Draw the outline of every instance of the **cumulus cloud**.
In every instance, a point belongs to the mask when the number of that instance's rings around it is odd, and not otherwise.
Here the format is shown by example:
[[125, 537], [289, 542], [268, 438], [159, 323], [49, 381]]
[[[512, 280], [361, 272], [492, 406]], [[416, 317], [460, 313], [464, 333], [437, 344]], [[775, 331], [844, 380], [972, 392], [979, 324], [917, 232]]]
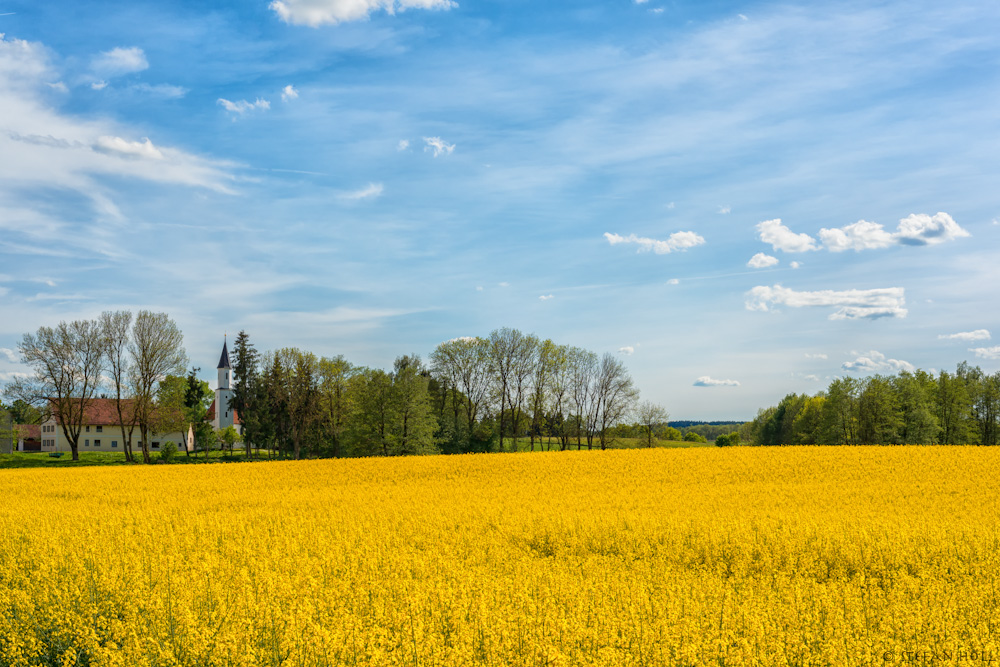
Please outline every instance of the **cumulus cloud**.
[[14, 351], [8, 348], [0, 348], [0, 357], [5, 357], [9, 361], [13, 363], [18, 363], [19, 360]]
[[354, 200], [358, 200], [377, 197], [383, 193], [384, 187], [382, 183], [369, 183], [367, 186], [358, 190], [343, 193], [339, 196], [343, 199]]
[[408, 149], [410, 145], [409, 140], [403, 139], [398, 142], [397, 147], [397, 151], [404, 151]]
[[820, 238], [826, 247], [833, 252], [841, 252], [849, 249], [857, 251], [868, 249], [884, 248], [894, 243], [893, 235], [885, 231], [881, 224], [863, 220], [859, 221], [841, 228], [828, 229], [823, 227], [819, 233]]
[[456, 2], [449, 0], [275, 0], [268, 6], [286, 23], [316, 27], [326, 24], [335, 24], [366, 19], [373, 11], [382, 10], [391, 15], [398, 11], [404, 11], [410, 9], [427, 9], [446, 10], [458, 6]]
[[776, 265], [780, 262], [776, 257], [770, 256], [763, 253], [756, 253], [747, 263], [748, 267], [760, 269]]
[[91, 71], [105, 78], [133, 73], [148, 69], [149, 65], [143, 50], [137, 47], [117, 47], [108, 51], [103, 52], [94, 58], [91, 63]]
[[867, 373], [896, 373], [902, 371], [912, 372], [916, 370], [914, 365], [902, 360], [888, 358], [878, 351], [873, 350], [866, 353], [852, 352], [858, 357], [851, 361], [847, 361], [842, 364], [843, 369], [850, 372]]
[[993, 360], [1000, 359], [1000, 346], [995, 346], [991, 347], [969, 348], [969, 351], [973, 352], [978, 357]]
[[789, 266], [793, 269], [797, 269], [801, 267], [802, 265], [800, 262], [796, 261], [792, 261]]
[[435, 158], [441, 155], [447, 155], [452, 153], [456, 145], [447, 143], [439, 137], [424, 137], [425, 146], [424, 151], [432, 150]]
[[803, 375], [803, 379], [811, 381], [819, 381], [819, 377], [817, 375], [813, 374], [805, 374], [807, 375]]
[[634, 352], [634, 346], [624, 346], [620, 348], [619, 347], [618, 352], [625, 355], [632, 355]]
[[554, 298], [554, 294], [549, 294], [547, 295], [543, 295], [539, 296], [539, 300], [545, 301], [550, 300]]
[[956, 340], [967, 342], [972, 342], [982, 340], [989, 340], [991, 336], [990, 332], [986, 328], [967, 332], [960, 332], [952, 334], [940, 334], [937, 339]]
[[291, 84], [284, 86], [281, 94], [282, 100], [287, 102], [287, 101], [296, 99], [300, 96], [298, 90], [294, 88]]
[[605, 233], [604, 236], [610, 245], [625, 244], [635, 244], [639, 246], [637, 252], [645, 252], [652, 251], [657, 254], [667, 254], [675, 250], [685, 250], [705, 243], [705, 238], [691, 231], [684, 231], [671, 234], [667, 240], [659, 240], [646, 237], [639, 237], [633, 233], [626, 237], [612, 233]]
[[693, 386], [703, 387], [724, 386], [741, 386], [738, 381], [730, 379], [714, 379], [709, 376], [700, 376], [693, 384]]
[[765, 243], [771, 244], [775, 251], [780, 250], [786, 252], [800, 252], [817, 250], [816, 240], [806, 234], [793, 232], [778, 219], [759, 222], [756, 226], [760, 240]]
[[667, 281], [668, 286], [669, 285], [678, 285], [680, 282], [680, 280], [676, 278], [672, 278]]
[[91, 88], [94, 90], [102, 90], [108, 86], [108, 82], [103, 80], [99, 80], [91, 83]]
[[902, 318], [906, 316], [904, 288], [897, 287], [862, 290], [843, 290], [798, 291], [778, 285], [770, 286], [756, 286], [746, 294], [746, 306], [747, 310], [768, 311], [775, 305], [784, 305], [795, 308], [802, 307], [834, 307], [839, 308], [828, 317], [832, 320], [847, 319], [870, 319], [882, 317], [895, 317]]
[[731, 209], [732, 210], [730, 206], [720, 206], [718, 210], [718, 213], [723, 215], [731, 213]]
[[842, 228], [821, 229], [819, 235], [825, 246], [834, 253], [846, 250], [860, 250], [884, 248], [894, 244], [911, 245], [934, 245], [958, 238], [970, 236], [968, 232], [957, 224], [951, 216], [946, 213], [940, 212], [933, 216], [925, 214], [913, 214], [900, 220], [895, 233], [886, 232], [881, 224], [862, 220]]
[[240, 100], [235, 102], [222, 98], [218, 98], [217, 103], [233, 114], [241, 116], [251, 111], [266, 110], [270, 110], [270, 103], [267, 99], [258, 98], [252, 103], [245, 100]]
[[943, 212], [939, 212], [933, 216], [925, 214], [913, 214], [900, 220], [897, 231], [894, 235], [898, 242], [905, 245], [933, 245], [956, 239], [957, 238], [970, 236], [969, 232], [959, 226], [949, 214]]
[[132, 159], [151, 159], [162, 160], [164, 157], [161, 151], [155, 147], [149, 139], [145, 138], [141, 141], [129, 141], [120, 137], [100, 136], [93, 145], [94, 150], [104, 153]]

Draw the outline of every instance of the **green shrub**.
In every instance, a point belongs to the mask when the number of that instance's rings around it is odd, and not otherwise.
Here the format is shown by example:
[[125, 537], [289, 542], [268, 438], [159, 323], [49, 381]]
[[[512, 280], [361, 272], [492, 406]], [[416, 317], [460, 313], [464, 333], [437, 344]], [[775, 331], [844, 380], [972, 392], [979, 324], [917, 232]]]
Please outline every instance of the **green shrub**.
[[684, 436], [683, 440], [687, 442], [696, 442], [703, 443], [707, 442], [707, 438], [693, 431], [688, 431]]
[[176, 445], [171, 441], [167, 441], [162, 447], [160, 453], [160, 460], [166, 463], [170, 463], [176, 455], [178, 450]]

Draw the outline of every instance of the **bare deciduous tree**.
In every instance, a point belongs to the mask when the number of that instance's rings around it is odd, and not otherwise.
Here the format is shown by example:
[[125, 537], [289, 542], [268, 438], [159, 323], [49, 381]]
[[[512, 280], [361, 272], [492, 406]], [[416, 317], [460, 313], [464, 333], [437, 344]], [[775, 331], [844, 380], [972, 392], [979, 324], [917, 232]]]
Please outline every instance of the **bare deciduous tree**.
[[[144, 462], [150, 463], [149, 437], [155, 426], [156, 415], [154, 397], [157, 384], [169, 374], [183, 374], [187, 361], [187, 357], [183, 347], [183, 336], [176, 324], [165, 314], [142, 310], [135, 317], [129, 349], [131, 357], [131, 381], [134, 392], [134, 404], [140, 435]], [[216, 410], [225, 409], [221, 405]]]
[[88, 409], [100, 386], [104, 357], [104, 339], [99, 322], [90, 320], [79, 320], [69, 323], [61, 322], [55, 327], [40, 327], [35, 334], [25, 334], [18, 346], [23, 362], [33, 369], [32, 377], [18, 379], [8, 387], [7, 393], [30, 404], [39, 405], [48, 404], [70, 446], [73, 460], [79, 460], [78, 443]]

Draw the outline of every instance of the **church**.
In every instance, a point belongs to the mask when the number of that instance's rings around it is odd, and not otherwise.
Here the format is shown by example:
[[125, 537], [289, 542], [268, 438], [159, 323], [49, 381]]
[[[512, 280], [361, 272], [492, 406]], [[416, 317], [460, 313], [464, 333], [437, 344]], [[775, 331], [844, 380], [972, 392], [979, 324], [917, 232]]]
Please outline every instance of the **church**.
[[238, 432], [242, 434], [242, 426], [237, 411], [231, 408], [230, 404], [233, 397], [232, 382], [232, 370], [226, 341], [225, 340], [217, 369], [217, 387], [215, 391], [215, 398], [209, 408], [206, 419], [211, 421], [214, 430], [221, 430], [233, 425]]

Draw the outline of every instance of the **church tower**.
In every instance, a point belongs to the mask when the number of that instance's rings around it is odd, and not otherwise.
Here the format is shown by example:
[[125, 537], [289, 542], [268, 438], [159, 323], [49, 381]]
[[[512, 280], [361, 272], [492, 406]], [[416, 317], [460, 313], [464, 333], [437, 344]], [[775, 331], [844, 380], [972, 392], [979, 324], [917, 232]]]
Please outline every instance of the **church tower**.
[[217, 370], [218, 374], [218, 381], [215, 399], [215, 413], [214, 426], [218, 429], [223, 429], [234, 424], [233, 411], [230, 405], [233, 395], [231, 378], [232, 372], [226, 341], [224, 339], [224, 344]]

